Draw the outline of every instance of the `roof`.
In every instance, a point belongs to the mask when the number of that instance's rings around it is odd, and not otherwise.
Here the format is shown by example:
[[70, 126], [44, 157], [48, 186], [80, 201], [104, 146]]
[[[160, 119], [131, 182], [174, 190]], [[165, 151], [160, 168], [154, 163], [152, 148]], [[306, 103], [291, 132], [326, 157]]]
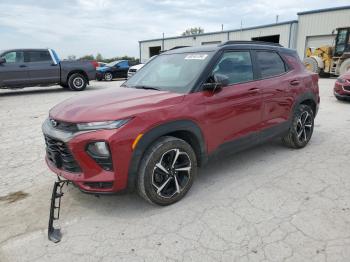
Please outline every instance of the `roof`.
[[1, 50], [2, 53], [10, 51], [46, 51], [50, 49], [47, 48], [15, 48], [13, 49], [9, 49]]
[[287, 52], [292, 49], [285, 48], [281, 46], [262, 42], [256, 41], [235, 41], [237, 42], [228, 41], [228, 42], [218, 45], [213, 45], [197, 46], [180, 48], [166, 51], [161, 54], [177, 54], [186, 53], [207, 52], [211, 52], [220, 50], [235, 49], [246, 49], [251, 50], [249, 49], [264, 50], [268, 49], [271, 50], [283, 50]]
[[[182, 36], [177, 36], [164, 38], [165, 39], [178, 39], [192, 37], [202, 36], [216, 34], [224, 33], [237, 32], [247, 30], [251, 30], [269, 27], [284, 25], [296, 23], [298, 23], [298, 21], [296, 20], [292, 20], [288, 21], [277, 23], [263, 25], [250, 27], [240, 28], [242, 29], [236, 29], [221, 31], [217, 31], [199, 34], [194, 35]], [[157, 39], [141, 40], [139, 43], [155, 41], [163, 40], [163, 38], [158, 38]]]
[[331, 8], [319, 9], [307, 11], [297, 13], [297, 15], [301, 15], [312, 14], [326, 12], [336, 11], [350, 9], [350, 6], [342, 6], [340, 7], [335, 7]]

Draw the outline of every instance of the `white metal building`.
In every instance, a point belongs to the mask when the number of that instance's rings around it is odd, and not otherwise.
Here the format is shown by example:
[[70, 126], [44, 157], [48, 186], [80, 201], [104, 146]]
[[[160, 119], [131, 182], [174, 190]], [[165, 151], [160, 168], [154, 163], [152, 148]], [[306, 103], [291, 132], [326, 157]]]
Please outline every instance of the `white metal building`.
[[318, 47], [324, 45], [331, 45], [335, 36], [331, 33], [337, 28], [346, 27], [350, 27], [350, 5], [344, 7], [340, 7], [316, 10], [298, 13], [298, 20], [289, 21], [280, 23], [259, 26], [239, 29], [215, 32], [189, 36], [181, 36], [155, 39], [139, 41], [140, 57], [142, 63], [152, 56], [164, 50], [168, 50], [175, 47], [184, 46], [197, 46], [209, 44], [219, 44], [231, 40], [259, 40], [279, 43], [286, 47], [297, 49], [299, 55], [302, 59], [305, 54], [306, 47]]

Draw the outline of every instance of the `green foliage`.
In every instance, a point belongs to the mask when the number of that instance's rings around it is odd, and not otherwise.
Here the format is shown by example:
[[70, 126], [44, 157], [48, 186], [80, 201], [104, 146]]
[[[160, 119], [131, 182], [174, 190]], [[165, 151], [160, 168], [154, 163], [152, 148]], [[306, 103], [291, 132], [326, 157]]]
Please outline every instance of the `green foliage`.
[[[99, 52], [96, 56], [95, 58], [94, 55], [86, 55], [79, 58], [78, 60], [95, 60], [99, 62], [103, 62], [108, 63], [118, 60], [128, 60], [133, 64], [138, 64], [140, 60], [134, 57], [124, 56], [109, 58], [103, 58], [103, 57]], [[72, 57], [73, 57], [73, 55], [69, 56]]]
[[190, 28], [186, 30], [186, 31], [182, 33], [182, 36], [196, 35], [204, 33], [204, 29], [200, 27], [196, 28], [198, 27], [193, 27], [195, 28]]

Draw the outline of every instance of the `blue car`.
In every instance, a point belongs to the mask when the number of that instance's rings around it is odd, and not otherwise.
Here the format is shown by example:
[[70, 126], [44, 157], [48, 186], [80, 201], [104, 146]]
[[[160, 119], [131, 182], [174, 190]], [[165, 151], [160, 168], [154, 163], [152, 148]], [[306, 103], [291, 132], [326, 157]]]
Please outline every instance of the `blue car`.
[[105, 66], [96, 68], [97, 72], [96, 73], [96, 79], [99, 81], [104, 80], [108, 81], [112, 81], [115, 78], [127, 78], [127, 73], [129, 69], [130, 65], [131, 66], [129, 61], [127, 60], [119, 60], [106, 64]]

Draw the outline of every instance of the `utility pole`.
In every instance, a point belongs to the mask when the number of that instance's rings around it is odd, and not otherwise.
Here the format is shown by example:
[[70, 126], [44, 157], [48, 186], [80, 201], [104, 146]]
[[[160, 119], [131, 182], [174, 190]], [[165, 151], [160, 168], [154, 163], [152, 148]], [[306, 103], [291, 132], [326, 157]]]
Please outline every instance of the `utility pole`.
[[224, 25], [222, 23], [221, 27], [221, 30], [224, 31]]
[[276, 15], [276, 24], [277, 24], [279, 19], [279, 15]]
[[164, 31], [162, 34], [162, 51], [164, 51]]

